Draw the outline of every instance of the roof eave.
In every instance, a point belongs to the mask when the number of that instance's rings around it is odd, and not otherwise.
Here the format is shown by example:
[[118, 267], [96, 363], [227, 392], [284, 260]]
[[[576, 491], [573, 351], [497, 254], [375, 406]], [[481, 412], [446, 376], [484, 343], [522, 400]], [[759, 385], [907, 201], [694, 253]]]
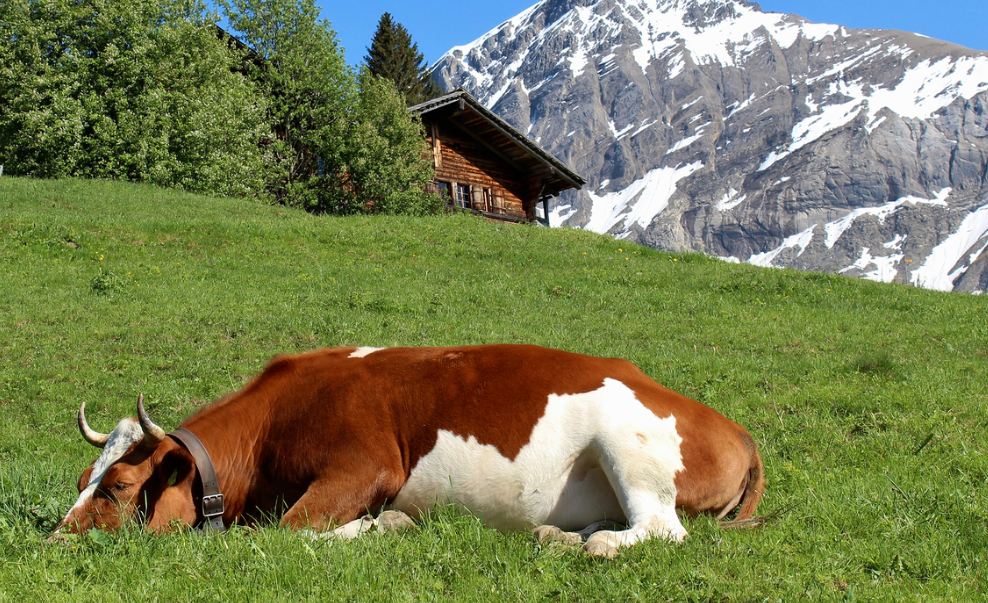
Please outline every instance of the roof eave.
[[425, 102], [409, 107], [409, 110], [422, 115], [454, 103], [468, 103], [475, 112], [492, 126], [517, 144], [525, 149], [549, 170], [551, 174], [557, 175], [571, 187], [579, 191], [586, 182], [586, 180], [568, 168], [506, 122], [482, 105], [468, 93], [462, 89], [458, 90]]

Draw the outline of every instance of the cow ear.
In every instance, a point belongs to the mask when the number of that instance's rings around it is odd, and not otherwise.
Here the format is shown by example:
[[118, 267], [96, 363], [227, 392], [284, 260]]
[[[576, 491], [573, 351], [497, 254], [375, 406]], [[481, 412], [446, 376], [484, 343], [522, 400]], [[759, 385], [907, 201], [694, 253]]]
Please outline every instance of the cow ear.
[[162, 482], [162, 487], [166, 488], [185, 482], [193, 471], [194, 461], [190, 454], [184, 449], [177, 449], [167, 452], [158, 465], [155, 470], [156, 477]]
[[194, 460], [184, 448], [174, 448], [163, 455], [154, 468], [153, 476], [148, 481], [144, 494], [146, 505], [145, 511], [148, 528], [157, 531], [170, 529], [174, 520], [191, 525], [195, 520], [195, 508], [192, 500], [191, 487], [194, 471]]
[[89, 485], [89, 481], [92, 475], [93, 469], [95, 464], [95, 460], [94, 463], [90, 464], [84, 471], [80, 477], [78, 484], [78, 489], [80, 493]]

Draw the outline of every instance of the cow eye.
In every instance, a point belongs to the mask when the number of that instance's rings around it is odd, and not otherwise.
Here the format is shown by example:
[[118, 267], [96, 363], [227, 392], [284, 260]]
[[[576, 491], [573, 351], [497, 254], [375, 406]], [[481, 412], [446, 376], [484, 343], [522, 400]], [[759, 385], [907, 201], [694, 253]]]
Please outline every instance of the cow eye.
[[112, 489], [115, 491], [124, 491], [130, 488], [130, 484], [123, 482], [117, 481], [119, 482], [115, 482]]

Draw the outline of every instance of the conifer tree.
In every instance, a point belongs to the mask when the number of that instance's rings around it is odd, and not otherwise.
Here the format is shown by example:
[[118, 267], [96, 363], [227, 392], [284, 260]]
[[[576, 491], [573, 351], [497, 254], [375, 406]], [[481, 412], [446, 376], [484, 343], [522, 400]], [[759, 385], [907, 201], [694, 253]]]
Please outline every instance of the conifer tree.
[[398, 91], [403, 94], [408, 104], [413, 105], [437, 96], [441, 93], [439, 87], [432, 81], [428, 66], [406, 28], [392, 19], [390, 13], [385, 12], [382, 16], [365, 60], [369, 71], [373, 74], [393, 81]]

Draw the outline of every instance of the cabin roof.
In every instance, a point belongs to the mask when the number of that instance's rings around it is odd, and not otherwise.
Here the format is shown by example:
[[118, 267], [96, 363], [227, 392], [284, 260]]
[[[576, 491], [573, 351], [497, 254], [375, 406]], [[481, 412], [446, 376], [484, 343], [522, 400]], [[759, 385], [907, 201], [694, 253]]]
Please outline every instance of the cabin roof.
[[580, 189], [587, 181], [486, 108], [464, 90], [459, 89], [447, 94], [413, 106], [408, 109], [418, 114], [425, 120], [442, 119], [457, 127], [520, 171], [531, 177], [542, 177], [545, 183], [543, 196], [554, 195], [571, 188]]

